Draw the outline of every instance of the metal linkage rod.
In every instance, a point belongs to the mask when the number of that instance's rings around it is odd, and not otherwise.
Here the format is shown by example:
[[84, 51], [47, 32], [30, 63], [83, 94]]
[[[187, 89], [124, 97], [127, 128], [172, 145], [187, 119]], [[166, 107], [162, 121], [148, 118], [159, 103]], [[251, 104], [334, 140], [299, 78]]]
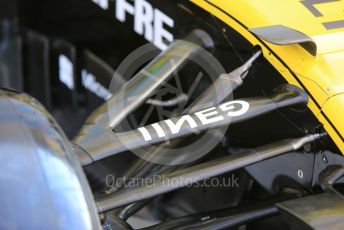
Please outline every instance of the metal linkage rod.
[[[122, 206], [169, 192], [203, 180], [212, 177], [238, 169], [288, 152], [297, 150], [307, 143], [313, 142], [327, 134], [312, 134], [300, 138], [288, 139], [277, 142], [253, 149], [237, 155], [233, 155], [219, 159], [175, 171], [166, 176], [165, 178], [149, 186], [135, 187], [137, 188], [121, 190], [105, 196], [97, 200], [96, 204], [100, 213], [106, 212]], [[174, 183], [168, 183], [172, 181]]]

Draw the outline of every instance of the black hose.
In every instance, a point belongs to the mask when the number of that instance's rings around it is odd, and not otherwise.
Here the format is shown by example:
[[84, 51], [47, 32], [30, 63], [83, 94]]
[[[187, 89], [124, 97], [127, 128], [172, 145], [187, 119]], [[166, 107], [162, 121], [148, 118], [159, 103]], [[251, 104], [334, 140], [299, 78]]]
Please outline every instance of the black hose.
[[231, 217], [220, 219], [219, 220], [201, 227], [197, 228], [199, 230], [211, 230], [215, 229], [217, 230], [224, 229], [237, 226], [240, 226], [244, 224], [265, 218], [274, 216], [278, 214], [278, 209], [275, 207], [270, 207], [264, 209], [252, 211], [235, 215]]
[[209, 212], [201, 214], [195, 214], [188, 216], [183, 217], [168, 221], [162, 223], [154, 226], [142, 229], [140, 230], [162, 230], [160, 229], [169, 230], [186, 230], [193, 229], [202, 230], [223, 229], [238, 226], [261, 219], [277, 215], [279, 210], [273, 205], [264, 205], [266, 206], [252, 208], [239, 211], [236, 209], [231, 209]]

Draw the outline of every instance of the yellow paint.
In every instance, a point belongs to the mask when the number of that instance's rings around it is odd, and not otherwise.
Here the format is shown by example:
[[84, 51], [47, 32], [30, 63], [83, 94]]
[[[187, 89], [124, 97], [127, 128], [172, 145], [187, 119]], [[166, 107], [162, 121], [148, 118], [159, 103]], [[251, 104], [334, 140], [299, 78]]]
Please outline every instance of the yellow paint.
[[[334, 124], [337, 130], [344, 130], [344, 103], [344, 94], [340, 94], [330, 98], [324, 105], [322, 109], [323, 113], [333, 122], [335, 122]], [[337, 144], [342, 150], [344, 148], [344, 144], [341, 140], [334, 136], [334, 140]]]
[[[344, 28], [334, 29], [330, 30], [326, 29], [323, 23], [341, 20], [344, 20], [344, 0], [318, 4], [313, 5], [323, 16], [317, 17], [298, 0], [190, 0], [195, 4], [209, 12], [237, 31], [249, 41], [253, 45], [257, 45], [261, 46], [265, 57], [281, 74], [290, 84], [300, 86], [286, 67], [279, 61], [277, 57], [283, 60], [286, 64], [297, 76], [304, 86], [314, 99], [309, 102], [308, 106], [318, 119], [324, 126], [326, 130], [343, 153], [344, 153], [344, 143], [325, 118], [321, 112], [322, 111], [325, 115], [336, 128], [343, 137], [344, 135], [344, 92]], [[317, 45], [318, 49], [316, 58], [310, 54], [297, 44], [293, 45], [280, 46], [265, 42], [265, 43], [276, 55], [271, 54], [267, 48], [245, 28], [251, 28], [264, 27], [274, 25], [283, 25], [299, 31], [311, 37]], [[240, 24], [230, 17], [231, 16], [241, 23]], [[316, 102], [320, 106], [320, 110], [316, 105]]]

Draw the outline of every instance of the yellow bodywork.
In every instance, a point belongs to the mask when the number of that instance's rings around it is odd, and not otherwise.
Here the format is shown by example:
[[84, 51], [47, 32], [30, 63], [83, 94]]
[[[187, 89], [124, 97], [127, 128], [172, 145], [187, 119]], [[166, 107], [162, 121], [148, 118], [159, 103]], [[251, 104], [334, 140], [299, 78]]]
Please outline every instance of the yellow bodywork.
[[[195, 4], [212, 14], [237, 31], [254, 45], [259, 45], [262, 49], [265, 57], [280, 73], [289, 83], [302, 87], [307, 91], [310, 96], [309, 107], [324, 127], [343, 154], [344, 152], [344, 43], [344, 28], [326, 28], [325, 24], [329, 22], [337, 22], [344, 23], [344, 0], [325, 0], [317, 4], [311, 4], [312, 10], [305, 6], [305, 2], [315, 2], [311, 0], [299, 1], [301, 0], [190, 0]], [[248, 29], [271, 26], [274, 25], [283, 25], [301, 32], [312, 38], [315, 42], [317, 46], [317, 55], [313, 56], [298, 44], [280, 46], [263, 41], [252, 34]], [[315, 10], [318, 15], [315, 15]]]

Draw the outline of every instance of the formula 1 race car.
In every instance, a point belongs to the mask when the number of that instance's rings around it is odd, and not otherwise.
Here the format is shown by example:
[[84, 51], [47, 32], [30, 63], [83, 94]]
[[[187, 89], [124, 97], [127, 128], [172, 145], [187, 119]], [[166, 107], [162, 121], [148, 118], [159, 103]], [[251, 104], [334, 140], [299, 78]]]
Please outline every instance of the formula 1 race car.
[[113, 0], [31, 0], [4, 0], [0, 5], [0, 147], [1, 229], [248, 229], [344, 229], [344, 156], [344, 0], [242, 0], [238, 1], [220, 0]]

